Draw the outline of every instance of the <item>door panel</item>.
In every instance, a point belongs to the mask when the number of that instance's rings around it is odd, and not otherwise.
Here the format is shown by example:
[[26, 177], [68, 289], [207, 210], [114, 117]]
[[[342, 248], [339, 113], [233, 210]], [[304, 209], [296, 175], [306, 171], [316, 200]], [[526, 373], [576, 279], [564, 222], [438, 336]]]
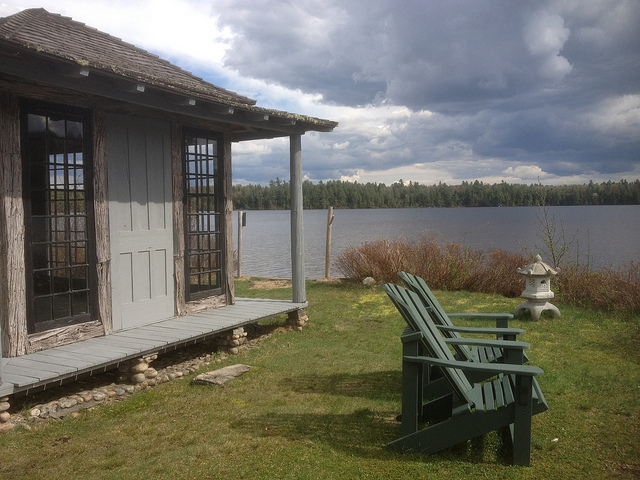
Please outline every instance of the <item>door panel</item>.
[[107, 157], [109, 165], [110, 229], [111, 236], [114, 331], [127, 329], [174, 316], [173, 246], [170, 126], [159, 122], [113, 116], [109, 118], [107, 133]]

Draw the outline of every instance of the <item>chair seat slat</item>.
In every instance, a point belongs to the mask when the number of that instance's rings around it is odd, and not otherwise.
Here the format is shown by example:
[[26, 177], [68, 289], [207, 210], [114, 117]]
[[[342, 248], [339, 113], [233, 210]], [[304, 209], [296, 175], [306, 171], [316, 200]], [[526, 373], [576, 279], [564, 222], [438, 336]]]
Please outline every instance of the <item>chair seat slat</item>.
[[481, 385], [483, 389], [484, 407], [484, 411], [490, 411], [495, 410], [496, 406], [495, 405], [495, 400], [492, 386], [492, 382], [487, 382]]

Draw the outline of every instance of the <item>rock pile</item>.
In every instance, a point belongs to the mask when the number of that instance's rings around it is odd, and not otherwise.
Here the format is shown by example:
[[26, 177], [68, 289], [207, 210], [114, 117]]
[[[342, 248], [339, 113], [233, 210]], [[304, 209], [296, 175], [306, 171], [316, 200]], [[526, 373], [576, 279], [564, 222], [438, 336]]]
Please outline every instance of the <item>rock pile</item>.
[[0, 423], [5, 423], [9, 421], [10, 417], [10, 415], [7, 410], [9, 410], [10, 406], [8, 397], [3, 397], [1, 398], [0, 399]]
[[218, 347], [222, 350], [228, 350], [229, 353], [233, 355], [238, 354], [240, 349], [247, 343], [247, 333], [242, 326], [235, 329], [229, 334], [218, 337]]
[[298, 331], [302, 331], [308, 320], [308, 318], [304, 310], [297, 310], [293, 312], [288, 313], [287, 324]]

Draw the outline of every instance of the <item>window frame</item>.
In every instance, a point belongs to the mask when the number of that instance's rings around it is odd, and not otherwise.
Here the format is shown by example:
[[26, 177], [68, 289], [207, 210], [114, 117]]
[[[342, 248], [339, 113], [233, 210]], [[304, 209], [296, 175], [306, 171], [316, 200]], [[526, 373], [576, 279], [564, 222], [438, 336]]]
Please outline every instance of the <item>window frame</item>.
[[[26, 297], [27, 333], [32, 334], [91, 321], [98, 318], [97, 271], [95, 221], [93, 205], [93, 130], [91, 111], [66, 105], [28, 100], [22, 100], [20, 105], [21, 157], [23, 180], [23, 200], [25, 220], [25, 243]], [[69, 170], [78, 170], [78, 162], [71, 168], [68, 158], [69, 153], [65, 152], [65, 160], [59, 164], [65, 173], [64, 186], [64, 213], [60, 216], [46, 211], [50, 198], [46, 198], [46, 193], [56, 189], [44, 189], [42, 202], [46, 213], [34, 214], [33, 193], [37, 188], [32, 178], [32, 170], [36, 170], [36, 161], [32, 156], [29, 133], [29, 115], [40, 115], [49, 118], [59, 115], [68, 121], [70, 117], [78, 117], [82, 124], [82, 183], [84, 215], [78, 215], [78, 198], [72, 200], [70, 193], [78, 190], [69, 188]], [[34, 248], [36, 244], [48, 248], [47, 266], [39, 270], [53, 272], [55, 268], [69, 269], [69, 282], [67, 290], [56, 291], [55, 281], [51, 279], [48, 294], [37, 294], [34, 265]], [[51, 308], [48, 320], [37, 320], [36, 300], [51, 297]], [[55, 310], [55, 298], [69, 295], [68, 316], [56, 317]], [[84, 312], [73, 315], [74, 302], [73, 296], [79, 292], [85, 292], [88, 305]], [[65, 264], [53, 265], [53, 248], [62, 244], [68, 257]], [[72, 270], [83, 268], [86, 286], [80, 289], [74, 289]], [[36, 242], [38, 229], [34, 225], [37, 218], [45, 221], [47, 234], [44, 240]], [[78, 245], [84, 243], [84, 263], [75, 263], [71, 260], [73, 248], [77, 259]], [[70, 229], [72, 223], [77, 225], [78, 220], [84, 216], [84, 230]], [[52, 163], [47, 160], [49, 145], [45, 145], [45, 161], [51, 178]], [[52, 218], [62, 219], [64, 226], [62, 230], [58, 230], [58, 221], [54, 230], [52, 226]], [[54, 241], [52, 233], [65, 233], [65, 239], [60, 242]], [[70, 238], [79, 232], [84, 234], [84, 241]], [[58, 168], [58, 161], [52, 168]], [[65, 144], [69, 141], [65, 135]], [[59, 185], [55, 179], [53, 185]]]
[[[185, 246], [184, 261], [185, 301], [194, 301], [225, 294], [224, 282], [226, 266], [225, 258], [226, 254], [225, 238], [226, 222], [224, 211], [224, 194], [222, 190], [224, 185], [223, 136], [220, 132], [184, 127], [182, 134], [183, 201]], [[188, 141], [192, 137], [214, 140], [216, 144], [214, 176], [200, 173], [189, 173]], [[210, 209], [212, 196], [214, 201], [214, 213], [208, 216], [214, 215], [217, 227], [215, 230], [203, 230], [191, 231], [191, 221], [199, 212], [189, 212], [192, 199], [196, 202], [206, 196]], [[217, 254], [217, 268], [209, 268], [209, 270], [192, 273], [192, 261], [197, 254], [201, 258], [208, 254]], [[217, 285], [213, 288], [192, 291], [191, 278], [196, 275], [215, 273]], [[201, 182], [206, 178], [214, 178], [213, 194], [209, 193], [203, 194], [199, 191], [194, 194], [190, 193], [189, 180], [200, 179], [199, 188], [205, 185]], [[217, 237], [216, 244], [217, 248], [201, 249], [195, 250], [202, 253], [195, 253], [191, 246], [192, 239], [198, 236], [198, 243], [205, 235]], [[211, 242], [210, 238], [206, 242]]]

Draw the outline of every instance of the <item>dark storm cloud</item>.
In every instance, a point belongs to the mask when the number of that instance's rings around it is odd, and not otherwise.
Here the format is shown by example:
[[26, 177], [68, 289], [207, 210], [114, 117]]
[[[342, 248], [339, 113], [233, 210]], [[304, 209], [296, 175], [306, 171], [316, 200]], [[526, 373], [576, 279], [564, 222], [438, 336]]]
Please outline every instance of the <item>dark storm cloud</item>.
[[[225, 65], [243, 74], [294, 89], [322, 94], [325, 102], [355, 107], [368, 104], [405, 106], [415, 112], [425, 109], [435, 113], [437, 118], [413, 118], [398, 120], [410, 124], [383, 143], [388, 153], [386, 159], [375, 157], [375, 146], [365, 138], [352, 137], [351, 148], [336, 155], [346, 161], [341, 167], [322, 169], [326, 173], [383, 167], [383, 161], [397, 165], [450, 159], [442, 152], [462, 141], [478, 159], [497, 158], [510, 162], [528, 162], [558, 176], [580, 171], [611, 174], [631, 172], [640, 160], [640, 135], [637, 131], [640, 85], [640, 3], [632, 0], [520, 2], [491, 0], [443, 1], [354, 0], [348, 1], [227, 1], [220, 11], [220, 23], [238, 33], [225, 57]], [[364, 149], [373, 155], [356, 155]], [[394, 148], [404, 154], [394, 157]], [[387, 121], [393, 131], [394, 119]]]
[[[384, 1], [312, 2], [264, 1], [242, 2], [229, 0], [222, 12], [220, 22], [241, 33], [234, 41], [225, 61], [227, 65], [247, 75], [271, 79], [291, 88], [323, 93], [325, 100], [353, 106], [385, 99], [414, 108], [434, 108], [439, 105], [462, 103], [474, 107], [491, 99], [504, 99], [560, 78], [568, 71], [556, 57], [565, 44], [554, 30], [563, 30], [563, 18], [554, 15], [535, 12], [529, 3], [492, 0], [488, 1], [438, 2], [388, 0]], [[547, 40], [535, 38], [537, 29], [548, 29]]]

